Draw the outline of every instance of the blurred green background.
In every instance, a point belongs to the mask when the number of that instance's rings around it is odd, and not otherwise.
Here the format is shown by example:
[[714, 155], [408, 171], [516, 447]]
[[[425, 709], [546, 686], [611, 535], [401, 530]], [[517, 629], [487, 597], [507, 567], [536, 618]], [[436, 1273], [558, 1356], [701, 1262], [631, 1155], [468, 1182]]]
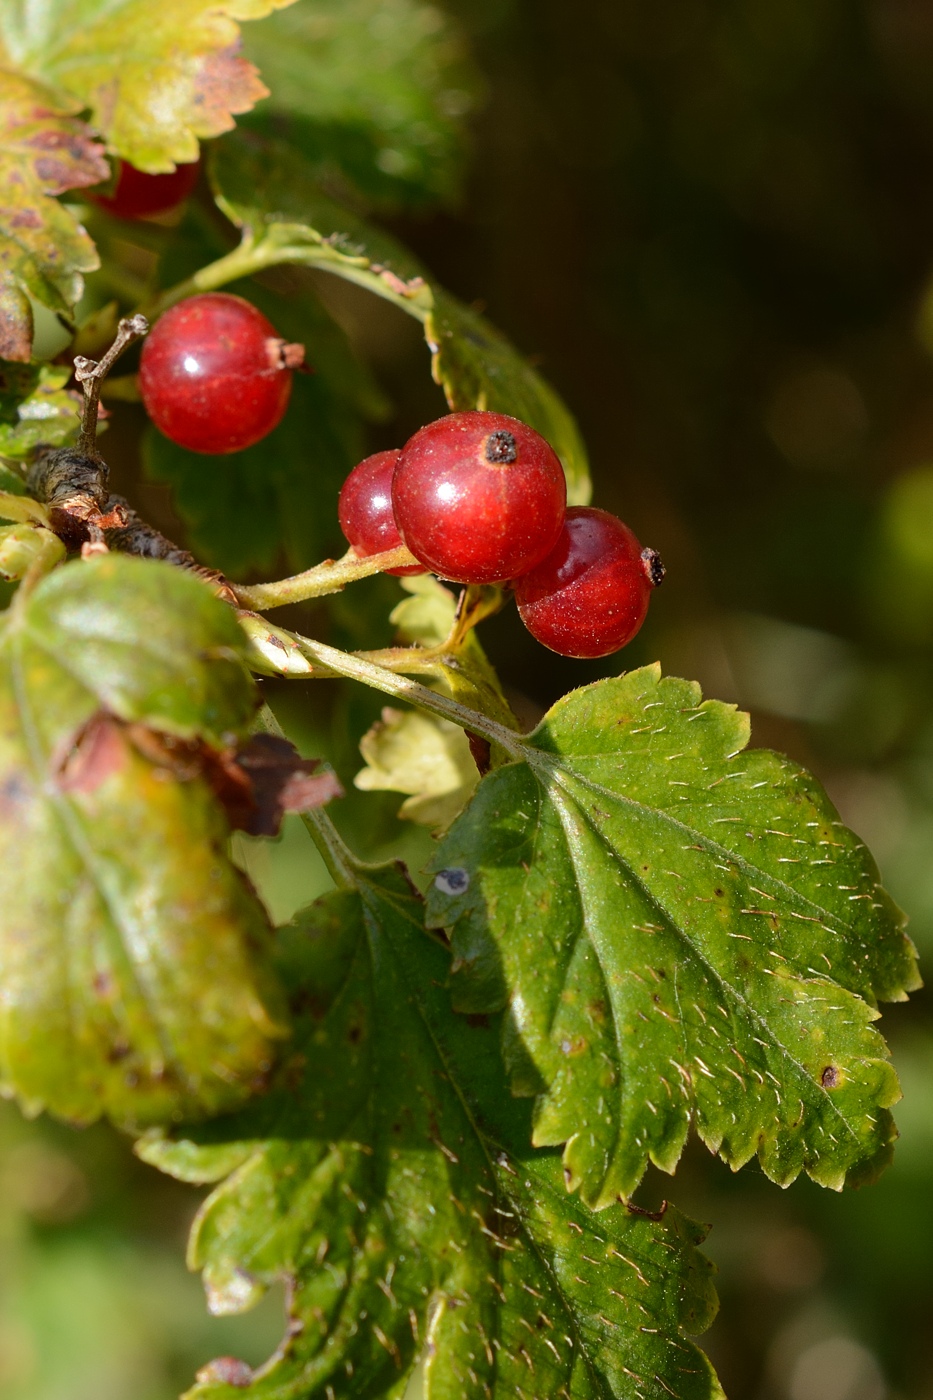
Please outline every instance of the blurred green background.
[[[542, 368], [576, 412], [592, 453], [597, 499], [662, 552], [670, 574], [641, 635], [625, 655], [593, 665], [562, 660], [537, 647], [507, 611], [483, 628], [488, 649], [528, 719], [570, 686], [652, 659], [753, 711], [753, 742], [783, 749], [819, 773], [844, 817], [872, 847], [925, 959], [933, 952], [933, 308], [923, 304], [933, 258], [933, 6], [925, 0], [453, 0], [446, 7], [468, 36], [480, 73], [464, 194], [438, 210], [385, 208], [384, 219], [464, 301], [477, 302]], [[924, 991], [883, 1016], [905, 1091], [895, 1163], [878, 1186], [835, 1196], [802, 1181], [783, 1193], [751, 1165], [736, 1177], [694, 1144], [673, 1183], [655, 1172], [638, 1197], [648, 1206], [665, 1194], [713, 1227], [707, 1249], [720, 1267], [721, 1314], [706, 1341], [731, 1400], [933, 1400], [933, 1002]], [[4, 1400], [170, 1400], [199, 1365], [224, 1351], [258, 1363], [275, 1345], [283, 1322], [279, 1297], [242, 1319], [209, 1319], [181, 1257], [197, 1195], [134, 1162], [126, 1142], [102, 1126], [82, 1133], [5, 1110], [0, 1115], [0, 1397]], [[417, 867], [431, 838], [394, 820], [400, 797], [353, 792], [357, 741], [380, 707], [369, 695], [269, 686], [271, 700], [308, 752], [326, 752], [350, 789], [334, 815], [364, 854], [404, 853]], [[393, 446], [442, 407], [415, 323], [350, 287], [312, 283], [380, 387], [368, 447]], [[327, 885], [298, 824], [275, 846], [242, 843], [241, 858], [279, 919]], [[380, 579], [294, 620], [356, 645], [385, 643], [398, 584]], [[158, 524], [182, 535], [168, 487], [139, 473], [140, 409], [115, 405], [109, 449], [119, 483]], [[334, 539], [334, 490], [320, 500], [323, 538]]]

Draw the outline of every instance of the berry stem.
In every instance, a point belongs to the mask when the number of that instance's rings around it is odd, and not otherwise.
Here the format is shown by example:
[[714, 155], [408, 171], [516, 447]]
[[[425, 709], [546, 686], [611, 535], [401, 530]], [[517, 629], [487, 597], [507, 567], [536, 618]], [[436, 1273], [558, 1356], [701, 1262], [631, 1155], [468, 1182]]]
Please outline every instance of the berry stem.
[[386, 570], [418, 563], [406, 547], [400, 546], [392, 550], [359, 558], [351, 549], [339, 560], [328, 560], [301, 573], [275, 582], [253, 585], [233, 585], [236, 597], [241, 606], [252, 611], [261, 611], [342, 591], [347, 584]]
[[526, 759], [526, 746], [521, 736], [483, 714], [410, 679], [362, 657], [347, 653], [296, 633], [270, 627], [258, 616], [240, 613], [239, 617], [261, 671], [294, 678], [330, 674], [355, 680], [399, 700], [453, 722], [468, 731], [479, 734], [506, 750], [514, 759]]

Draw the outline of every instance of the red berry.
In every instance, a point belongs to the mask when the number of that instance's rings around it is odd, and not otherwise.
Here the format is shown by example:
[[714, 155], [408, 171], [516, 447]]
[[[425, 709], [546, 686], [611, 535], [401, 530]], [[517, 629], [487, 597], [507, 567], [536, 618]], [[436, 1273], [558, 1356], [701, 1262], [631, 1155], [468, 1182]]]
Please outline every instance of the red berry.
[[514, 418], [488, 411], [455, 412], [420, 429], [403, 448], [393, 479], [392, 502], [400, 537], [418, 559], [443, 578], [466, 583], [501, 582], [525, 573], [546, 556], [558, 538], [565, 513], [566, 485], [560, 461], [548, 443], [534, 430]]
[[[363, 557], [400, 547], [402, 543], [392, 510], [391, 490], [393, 473], [401, 452], [396, 449], [374, 454], [360, 462], [347, 477], [339, 495], [338, 512], [341, 529], [358, 556]], [[395, 568], [386, 572], [396, 575], [422, 574], [426, 571], [418, 565]]]
[[538, 641], [559, 654], [585, 659], [607, 655], [626, 645], [636, 635], [645, 618], [652, 589], [662, 581], [665, 572], [659, 556], [651, 549], [643, 550], [634, 534], [621, 520], [602, 510], [587, 507], [568, 509], [561, 536], [551, 553], [538, 567], [515, 581], [516, 598], [523, 623]]
[[118, 217], [130, 220], [164, 212], [177, 206], [190, 194], [196, 185], [201, 163], [178, 164], [173, 172], [149, 174], [124, 161], [120, 161], [114, 191], [109, 195], [96, 194], [92, 196], [96, 203]]
[[284, 344], [266, 318], [247, 301], [226, 293], [207, 293], [180, 302], [162, 315], [143, 346], [138, 382], [144, 404], [153, 422], [171, 441], [202, 454], [224, 454], [243, 450], [263, 438], [281, 421], [291, 393], [291, 369], [303, 361], [303, 347]]

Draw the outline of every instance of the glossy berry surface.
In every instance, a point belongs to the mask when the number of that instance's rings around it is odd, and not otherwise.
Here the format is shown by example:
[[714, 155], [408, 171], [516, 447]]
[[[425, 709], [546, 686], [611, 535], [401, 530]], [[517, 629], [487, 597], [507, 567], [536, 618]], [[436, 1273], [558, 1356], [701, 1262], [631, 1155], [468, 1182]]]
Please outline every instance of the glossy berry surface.
[[547, 555], [559, 536], [565, 512], [566, 484], [560, 461], [546, 440], [520, 420], [492, 412], [469, 411], [449, 414], [419, 430], [403, 448], [393, 477], [392, 495], [394, 514], [402, 540], [419, 560], [443, 578], [464, 583], [503, 582], [527, 571]]
[[149, 174], [139, 170], [127, 162], [121, 160], [113, 193], [109, 195], [93, 195], [95, 202], [118, 217], [130, 220], [165, 212], [177, 206], [192, 192], [198, 180], [200, 162], [178, 165], [174, 171], [160, 174]]
[[208, 454], [224, 454], [239, 451], [261, 440], [281, 421], [291, 393], [291, 374], [287, 364], [300, 363], [300, 347], [286, 346], [267, 319], [247, 301], [227, 293], [209, 293], [189, 298], [168, 309], [160, 318], [143, 345], [138, 380], [143, 401], [151, 420], [170, 440], [193, 451]]
[[[338, 511], [341, 529], [358, 556], [363, 557], [400, 547], [402, 542], [393, 514], [391, 494], [393, 474], [401, 452], [396, 449], [375, 454], [361, 461], [348, 476], [340, 492]], [[407, 566], [386, 571], [395, 575], [407, 575], [425, 573], [420, 566]]]
[[522, 621], [535, 638], [552, 651], [575, 658], [593, 658], [608, 655], [630, 642], [645, 621], [652, 589], [662, 581], [665, 572], [656, 551], [643, 549], [632, 531], [617, 516], [589, 507], [568, 509], [561, 536], [551, 553], [539, 566], [515, 582], [515, 593]]

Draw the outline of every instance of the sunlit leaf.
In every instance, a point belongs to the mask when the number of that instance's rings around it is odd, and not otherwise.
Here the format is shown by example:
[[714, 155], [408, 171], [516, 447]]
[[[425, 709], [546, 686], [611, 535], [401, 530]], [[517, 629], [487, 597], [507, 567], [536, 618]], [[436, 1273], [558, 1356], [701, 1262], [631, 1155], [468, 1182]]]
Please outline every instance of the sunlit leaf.
[[75, 115], [82, 103], [52, 92], [41, 83], [6, 68], [2, 37], [4, 26], [12, 20], [15, 5], [0, 8], [0, 188], [3, 192], [0, 208], [0, 357], [15, 361], [28, 361], [32, 342], [32, 317], [29, 295], [56, 311], [70, 314], [82, 291], [82, 274], [99, 266], [93, 242], [74, 216], [53, 197], [71, 189], [97, 184], [109, 174], [102, 147]]
[[147, 171], [170, 171], [176, 163], [196, 160], [199, 141], [232, 128], [234, 114], [245, 112], [268, 92], [252, 65], [238, 55], [239, 21], [261, 18], [290, 0], [6, 0], [0, 11], [0, 64], [39, 80], [74, 99], [76, 108], [89, 108], [92, 124], [106, 139], [108, 150]]
[[135, 741], [133, 723], [177, 740], [230, 741], [243, 731], [255, 708], [253, 689], [240, 658], [241, 642], [233, 614], [197, 579], [167, 565], [110, 555], [58, 569], [7, 614], [0, 635], [0, 857], [5, 879], [0, 924], [0, 1080], [31, 1112], [42, 1107], [81, 1122], [105, 1112], [122, 1122], [143, 1123], [224, 1109], [243, 1100], [271, 1065], [273, 1041], [284, 1033], [283, 1008], [266, 960], [267, 925], [263, 909], [224, 853], [229, 826], [211, 789], [196, 770], [185, 776], [149, 760], [147, 746]]
[[478, 80], [466, 60], [464, 43], [450, 20], [438, 7], [420, 0], [305, 0], [245, 32], [245, 54], [257, 64], [272, 94], [256, 116], [298, 145], [325, 184], [347, 184], [378, 203], [410, 203], [447, 197], [456, 192], [463, 154], [463, 119], [474, 104]]
[[284, 940], [285, 975], [302, 1009], [292, 1059], [283, 1065], [279, 1083], [251, 1111], [178, 1134], [180, 1142], [148, 1141], [140, 1146], [145, 1159], [190, 1181], [214, 1180], [233, 1172], [204, 1203], [191, 1236], [190, 1263], [203, 1270], [211, 1309], [219, 1314], [249, 1307], [278, 1277], [289, 1279], [289, 1329], [280, 1351], [257, 1373], [227, 1358], [204, 1367], [192, 1395], [201, 1400], [244, 1397], [309, 1400], [348, 1393], [400, 1397], [420, 1356], [426, 1400], [463, 1395], [588, 1400], [673, 1394], [685, 1400], [709, 1400], [722, 1395], [707, 1360], [682, 1333], [702, 1331], [716, 1310], [708, 1265], [694, 1250], [703, 1232], [670, 1209], [658, 1222], [616, 1207], [596, 1221], [564, 1188], [558, 1155], [528, 1148], [528, 1108], [503, 1094], [495, 1030], [452, 1017], [444, 989], [449, 954], [424, 934], [420, 902], [396, 869], [356, 869], [356, 889], [335, 892], [301, 915]]
[[757, 1153], [768, 1176], [784, 1184], [804, 1170], [821, 1183], [839, 1188], [850, 1173], [875, 1169], [886, 1160], [895, 1134], [889, 1110], [900, 1094], [882, 1039], [873, 1028], [875, 998], [899, 999], [918, 984], [912, 948], [865, 846], [844, 827], [816, 781], [792, 762], [767, 751], [746, 750], [749, 720], [731, 706], [701, 699], [698, 687], [647, 668], [573, 692], [553, 707], [529, 741], [526, 760], [489, 774], [432, 861], [429, 923], [453, 929], [455, 1000], [461, 1010], [484, 1013], [508, 1006], [506, 1045], [516, 1093], [535, 1094], [535, 1142], [563, 1145], [568, 1178], [596, 1206], [633, 1191], [650, 1159], [671, 1172], [693, 1121], [703, 1139], [736, 1168]]
[[514, 348], [482, 319], [437, 287], [416, 260], [393, 240], [319, 192], [314, 185], [315, 171], [302, 156], [284, 144], [260, 139], [255, 132], [239, 131], [213, 151], [211, 173], [219, 205], [248, 238], [265, 243], [285, 260], [317, 266], [365, 286], [422, 321], [433, 358], [433, 371], [452, 408], [483, 408], [517, 415], [548, 437], [562, 461], [568, 481], [568, 497], [573, 505], [589, 500], [590, 486], [585, 449], [574, 421], [556, 393]]

